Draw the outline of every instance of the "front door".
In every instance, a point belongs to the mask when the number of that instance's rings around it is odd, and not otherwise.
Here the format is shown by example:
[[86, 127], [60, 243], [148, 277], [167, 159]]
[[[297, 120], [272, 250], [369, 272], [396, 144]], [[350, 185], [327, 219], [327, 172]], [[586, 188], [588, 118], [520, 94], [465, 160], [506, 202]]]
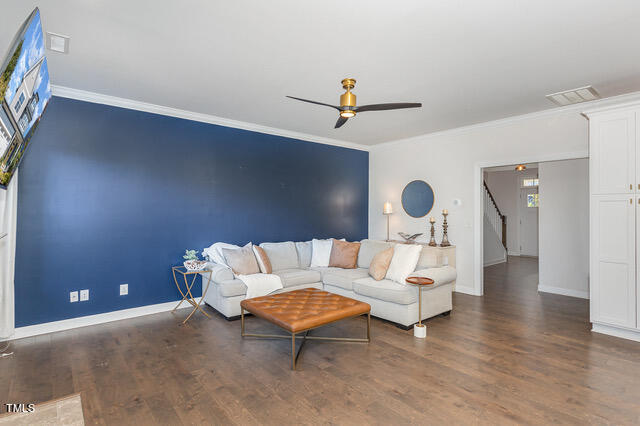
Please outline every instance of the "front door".
[[520, 222], [519, 227], [520, 251], [520, 255], [525, 256], [538, 256], [538, 187], [533, 188], [523, 188], [520, 190], [519, 207], [519, 218]]

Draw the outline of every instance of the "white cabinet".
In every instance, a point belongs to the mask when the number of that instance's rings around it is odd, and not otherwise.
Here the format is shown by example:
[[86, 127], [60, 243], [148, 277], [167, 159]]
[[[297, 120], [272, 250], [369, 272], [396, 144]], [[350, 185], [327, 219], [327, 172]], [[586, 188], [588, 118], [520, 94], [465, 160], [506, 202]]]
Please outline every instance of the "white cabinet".
[[628, 111], [614, 112], [590, 119], [590, 158], [591, 194], [633, 193], [635, 189], [636, 175], [636, 111]]
[[640, 103], [584, 112], [589, 119], [590, 191], [590, 305], [593, 330], [640, 341], [640, 237], [640, 160]]
[[636, 207], [634, 203], [636, 197], [615, 194], [592, 196], [591, 203], [591, 320], [627, 327], [636, 327], [636, 230]]

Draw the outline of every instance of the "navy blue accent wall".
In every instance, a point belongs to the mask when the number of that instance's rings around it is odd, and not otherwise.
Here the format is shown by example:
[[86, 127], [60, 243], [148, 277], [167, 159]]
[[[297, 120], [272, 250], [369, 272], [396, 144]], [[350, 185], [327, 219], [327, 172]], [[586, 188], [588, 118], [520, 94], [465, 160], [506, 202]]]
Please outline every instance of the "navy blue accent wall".
[[[319, 144], [113, 107], [53, 97], [20, 167], [15, 293], [16, 297], [16, 326], [23, 326], [177, 300], [180, 296], [171, 280], [170, 266], [181, 263], [184, 250], [188, 248], [202, 249], [217, 241], [240, 244], [331, 237], [359, 240], [368, 236], [368, 152]], [[90, 289], [90, 301], [69, 303], [69, 291]], [[118, 296], [121, 283], [129, 283], [129, 296]]]

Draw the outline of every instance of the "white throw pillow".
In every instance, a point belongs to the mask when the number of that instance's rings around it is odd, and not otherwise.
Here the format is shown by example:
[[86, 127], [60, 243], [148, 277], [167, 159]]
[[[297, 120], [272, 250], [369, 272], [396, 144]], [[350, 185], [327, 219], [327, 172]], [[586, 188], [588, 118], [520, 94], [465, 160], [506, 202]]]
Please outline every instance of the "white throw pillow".
[[415, 269], [422, 250], [422, 245], [414, 244], [396, 244], [394, 247], [394, 251], [392, 259], [386, 274], [385, 278], [399, 283], [404, 284], [406, 279]]
[[222, 251], [223, 248], [232, 249], [239, 249], [240, 247], [236, 245], [221, 242], [217, 242], [202, 251], [202, 255], [210, 261], [221, 265], [228, 266], [223, 254]]
[[322, 240], [312, 239], [312, 250], [311, 267], [328, 267], [329, 264], [332, 245], [333, 244], [332, 239]]

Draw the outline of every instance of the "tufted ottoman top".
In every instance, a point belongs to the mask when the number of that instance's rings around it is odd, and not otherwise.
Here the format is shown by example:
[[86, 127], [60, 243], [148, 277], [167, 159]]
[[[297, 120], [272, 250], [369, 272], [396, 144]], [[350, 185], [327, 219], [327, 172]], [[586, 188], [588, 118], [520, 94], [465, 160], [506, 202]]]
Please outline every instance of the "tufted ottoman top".
[[257, 316], [275, 324], [290, 332], [295, 333], [320, 326], [339, 320], [363, 314], [370, 312], [370, 305], [350, 298], [313, 288], [308, 288], [288, 292], [242, 300], [241, 307]]

